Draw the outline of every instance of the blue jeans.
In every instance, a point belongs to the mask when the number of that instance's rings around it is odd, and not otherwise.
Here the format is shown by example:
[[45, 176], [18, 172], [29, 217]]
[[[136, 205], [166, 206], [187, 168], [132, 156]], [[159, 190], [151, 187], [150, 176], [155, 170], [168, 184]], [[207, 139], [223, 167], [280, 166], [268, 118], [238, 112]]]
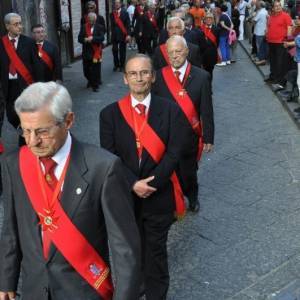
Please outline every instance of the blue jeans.
[[228, 41], [228, 35], [224, 36], [220, 36], [219, 41], [219, 45], [221, 53], [222, 58], [222, 62], [230, 61], [230, 47]]
[[260, 36], [256, 35], [256, 44], [258, 52], [257, 51], [257, 56], [259, 60], [266, 60], [266, 45], [265, 36]]

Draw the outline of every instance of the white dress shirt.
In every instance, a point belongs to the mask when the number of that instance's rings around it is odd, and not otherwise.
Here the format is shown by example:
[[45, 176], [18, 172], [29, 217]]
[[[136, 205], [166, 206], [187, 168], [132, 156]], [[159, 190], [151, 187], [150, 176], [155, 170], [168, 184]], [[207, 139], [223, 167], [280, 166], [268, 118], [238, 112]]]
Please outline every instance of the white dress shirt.
[[147, 115], [150, 106], [151, 98], [151, 93], [150, 93], [141, 101], [139, 101], [131, 95], [131, 104], [134, 109], [139, 113], [141, 112], [136, 108], [137, 103], [138, 104], [142, 104], [146, 106], [146, 110], [145, 112]]
[[178, 69], [176, 69], [172, 67], [173, 72], [175, 73], [175, 71], [179, 71], [180, 72], [180, 76], [179, 77], [181, 82], [183, 81], [185, 74], [188, 64], [187, 59], [184, 64]]

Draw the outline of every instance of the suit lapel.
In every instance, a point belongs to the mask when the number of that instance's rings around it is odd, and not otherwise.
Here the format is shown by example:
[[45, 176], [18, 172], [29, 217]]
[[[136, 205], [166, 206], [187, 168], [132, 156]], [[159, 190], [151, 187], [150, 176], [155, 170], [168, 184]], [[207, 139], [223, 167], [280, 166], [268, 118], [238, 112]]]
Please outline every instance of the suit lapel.
[[[63, 185], [63, 189], [60, 201], [62, 206], [64, 210], [71, 220], [73, 217], [82, 199], [85, 194], [88, 184], [84, 178], [84, 174], [88, 171], [85, 161], [84, 154], [79, 142], [72, 136], [72, 144], [70, 161], [65, 180]], [[50, 260], [53, 256], [56, 251], [56, 247], [52, 244], [50, 249], [49, 254], [48, 260]]]
[[185, 87], [183, 88], [187, 89], [189, 85], [190, 85], [194, 78], [194, 69], [192, 65], [191, 68], [190, 74], [189, 74], [185, 84]]
[[[153, 130], [157, 133], [159, 133], [161, 129], [162, 123], [160, 115], [161, 115], [162, 111], [162, 107], [160, 103], [159, 102], [159, 98], [155, 97], [152, 93], [151, 95], [151, 100], [149, 110], [148, 123]], [[145, 165], [145, 164], [148, 160], [150, 157], [152, 159], [149, 154], [145, 149], [143, 149], [141, 161], [140, 166], [140, 173]]]

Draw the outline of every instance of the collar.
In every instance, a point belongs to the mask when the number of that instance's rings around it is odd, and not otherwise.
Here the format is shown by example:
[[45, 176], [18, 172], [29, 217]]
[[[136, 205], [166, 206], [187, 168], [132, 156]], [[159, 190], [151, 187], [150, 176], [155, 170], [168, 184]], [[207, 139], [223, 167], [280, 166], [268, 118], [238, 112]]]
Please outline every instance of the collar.
[[44, 41], [40, 42], [38, 42], [35, 44], [43, 46]]
[[144, 104], [146, 107], [146, 112], [147, 114], [150, 106], [151, 98], [151, 93], [150, 93], [141, 101], [139, 101], [131, 95], [130, 94], [131, 98], [131, 104], [133, 108], [134, 106], [134, 109], [137, 104]]
[[70, 133], [68, 132], [66, 140], [64, 144], [55, 154], [52, 158], [57, 164], [58, 166], [63, 165], [63, 167], [65, 163], [70, 152], [72, 143], [72, 139]]
[[8, 36], [9, 40], [15, 39], [16, 43], [18, 41], [20, 36], [15, 37], [11, 37], [8, 32]]
[[184, 64], [178, 69], [176, 69], [172, 67], [173, 72], [178, 71], [180, 72], [180, 77], [181, 81], [184, 76], [188, 65], [187, 59]]

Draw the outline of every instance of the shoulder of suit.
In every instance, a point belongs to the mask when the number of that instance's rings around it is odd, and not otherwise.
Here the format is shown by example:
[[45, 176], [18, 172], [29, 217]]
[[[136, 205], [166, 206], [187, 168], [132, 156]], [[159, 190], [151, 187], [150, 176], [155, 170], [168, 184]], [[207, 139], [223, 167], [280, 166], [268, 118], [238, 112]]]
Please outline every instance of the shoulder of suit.
[[117, 111], [118, 107], [118, 101], [116, 101], [114, 102], [109, 104], [102, 109], [100, 113], [101, 114], [114, 113], [112, 112]]
[[191, 75], [200, 76], [204, 78], [208, 77], [207, 78], [209, 79], [210, 74], [205, 70], [197, 66], [193, 65], [192, 64], [191, 71]]

